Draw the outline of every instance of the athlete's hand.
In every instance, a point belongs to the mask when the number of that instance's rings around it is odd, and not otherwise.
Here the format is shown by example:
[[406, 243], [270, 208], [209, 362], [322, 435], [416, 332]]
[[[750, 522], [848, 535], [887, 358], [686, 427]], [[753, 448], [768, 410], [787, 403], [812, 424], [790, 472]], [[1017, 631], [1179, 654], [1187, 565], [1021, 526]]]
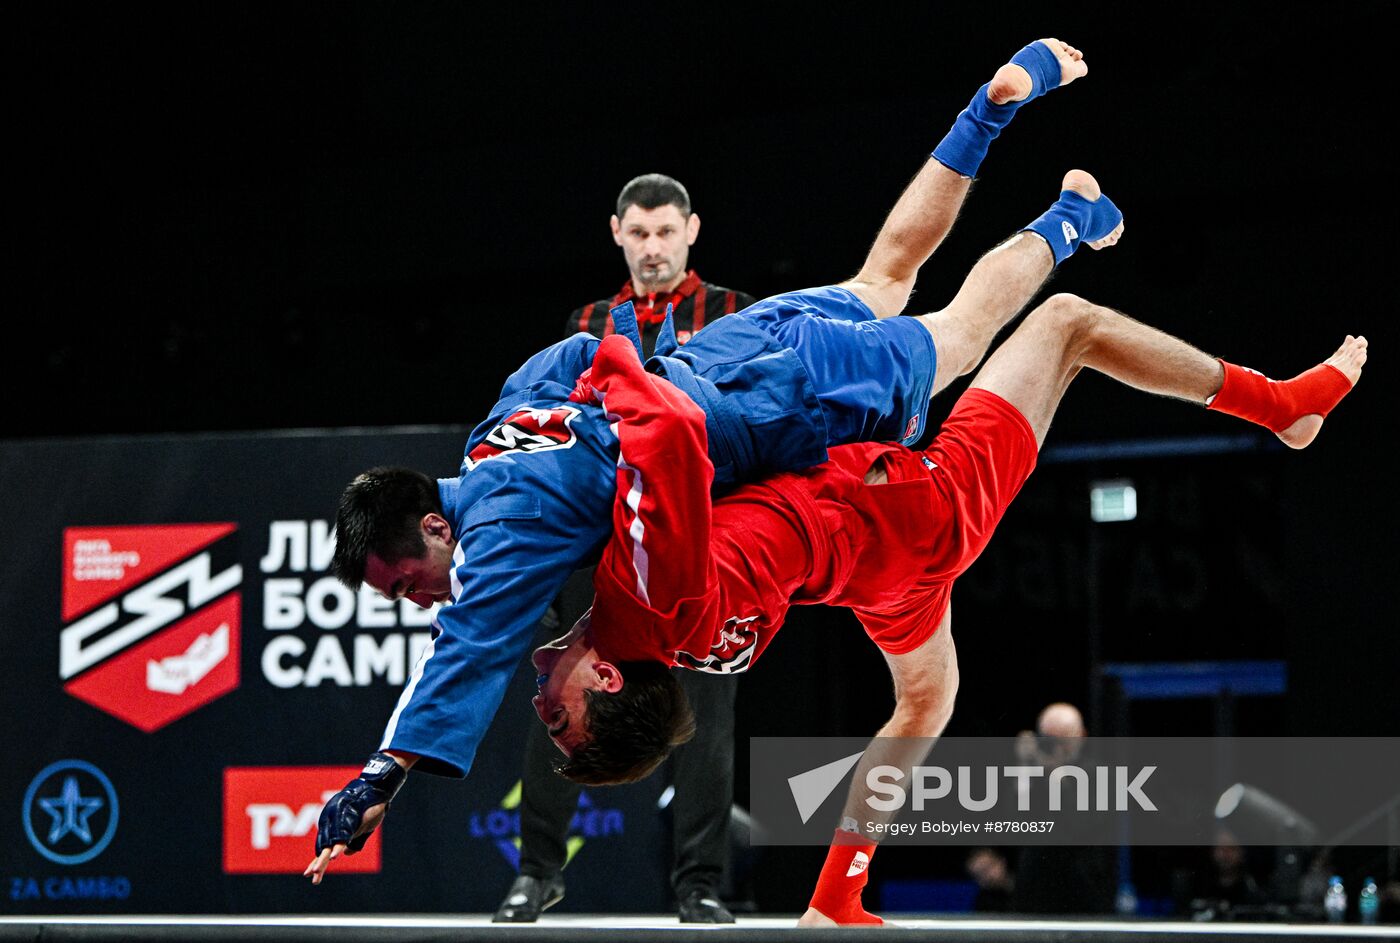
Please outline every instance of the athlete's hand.
[[388, 754], [378, 753], [372, 755], [361, 774], [327, 802], [320, 815], [315, 848], [317, 854], [302, 874], [311, 877], [313, 885], [320, 883], [331, 862], [342, 853], [353, 854], [361, 850], [373, 832], [383, 820], [390, 804], [407, 777], [407, 770]]
[[593, 368], [589, 367], [578, 378], [574, 389], [568, 397], [569, 402], [596, 404], [600, 402], [596, 390], [592, 385], [592, 376]]
[[[317, 845], [318, 853], [305, 870], [303, 876], [310, 876], [313, 884], [319, 885], [329, 867], [330, 863], [342, 854], [353, 854], [361, 850], [375, 829], [381, 824], [387, 813], [389, 807], [388, 803], [380, 803], [366, 809], [358, 829], [345, 841], [338, 841], [329, 847], [322, 848], [320, 833], [327, 827], [326, 810], [323, 810]], [[348, 824], [349, 815], [341, 815], [336, 824]], [[344, 790], [330, 801], [332, 802], [346, 794]], [[326, 808], [330, 808], [329, 801]]]

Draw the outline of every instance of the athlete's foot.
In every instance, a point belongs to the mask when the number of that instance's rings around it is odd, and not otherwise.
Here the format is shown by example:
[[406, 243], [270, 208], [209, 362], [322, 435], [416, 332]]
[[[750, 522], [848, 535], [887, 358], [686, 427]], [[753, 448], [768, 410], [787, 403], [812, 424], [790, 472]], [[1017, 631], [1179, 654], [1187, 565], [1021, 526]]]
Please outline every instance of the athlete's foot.
[[[1025, 100], [1032, 92], [1034, 87], [1031, 76], [1027, 70], [1019, 65], [1008, 63], [998, 69], [988, 88], [987, 97], [993, 104], [1000, 105]], [[1083, 52], [1054, 38], [1039, 40], [1053, 52], [1061, 67], [1061, 79], [1059, 85], [1063, 86], [1087, 74], [1087, 65], [1083, 60]]]
[[[800, 917], [797, 924], [798, 928], [836, 927], [842, 925], [814, 908], [809, 907], [805, 913]], [[885, 928], [894, 928], [900, 925], [885, 921], [880, 924], [858, 924], [862, 926], [877, 926]]]
[[[1360, 376], [1367, 358], [1368, 343], [1365, 337], [1348, 335], [1340, 348], [1323, 363], [1341, 372], [1354, 387]], [[1305, 448], [1315, 439], [1324, 421], [1322, 415], [1310, 414], [1301, 417], [1277, 434], [1280, 440], [1295, 450]]]
[[[1090, 202], [1097, 202], [1102, 195], [1102, 190], [1094, 177], [1087, 172], [1075, 169], [1068, 172], [1062, 180], [1062, 190], [1074, 191]], [[1116, 228], [1107, 235], [1097, 240], [1084, 244], [1093, 249], [1098, 250], [1114, 245], [1120, 240], [1124, 231], [1124, 223], [1120, 221]]]

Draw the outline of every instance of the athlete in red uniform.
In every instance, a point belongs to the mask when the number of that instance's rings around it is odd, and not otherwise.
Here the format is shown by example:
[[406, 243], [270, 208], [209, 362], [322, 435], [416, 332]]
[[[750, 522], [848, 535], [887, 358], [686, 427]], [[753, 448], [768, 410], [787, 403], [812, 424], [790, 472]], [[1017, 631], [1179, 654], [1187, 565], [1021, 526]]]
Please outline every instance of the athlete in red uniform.
[[[1327, 414], [1357, 381], [1367, 356], [1366, 338], [1349, 336], [1328, 361], [1282, 383], [1210, 356], [1175, 338], [1072, 295], [1055, 295], [1033, 311], [981, 369], [926, 452], [873, 443], [833, 449], [828, 464], [741, 488], [711, 505], [704, 413], [665, 381], [644, 372], [628, 340], [608, 338], [574, 396], [602, 400], [621, 441], [613, 535], [595, 577], [596, 604], [568, 635], [534, 653], [540, 691], [533, 704], [568, 760], [561, 772], [588, 783], [625, 782], [648, 774], [692, 723], [668, 667], [720, 672], [745, 671], [765, 649], [793, 603], [850, 606], [887, 658], [895, 682], [896, 710], [877, 738], [938, 737], [951, 714], [958, 676], [948, 608], [951, 585], [986, 546], [1000, 517], [1027, 478], [1062, 395], [1081, 367], [1091, 367], [1135, 388], [1192, 402], [1264, 425], [1295, 449], [1311, 444]], [[854, 778], [843, 821], [802, 924], [879, 923], [859, 902], [876, 839], [860, 832], [857, 820], [870, 821], [864, 771], [891, 761], [911, 767], [923, 756], [891, 756], [904, 740], [882, 739], [888, 750], [867, 750]]]

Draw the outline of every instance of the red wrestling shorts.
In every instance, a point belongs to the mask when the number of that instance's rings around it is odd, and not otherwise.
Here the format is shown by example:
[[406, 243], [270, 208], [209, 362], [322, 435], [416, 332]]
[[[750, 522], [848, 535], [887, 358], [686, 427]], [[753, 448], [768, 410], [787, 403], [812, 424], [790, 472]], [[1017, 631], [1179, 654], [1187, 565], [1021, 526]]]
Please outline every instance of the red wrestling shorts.
[[[925, 452], [900, 451], [883, 456], [891, 483], [914, 480], [919, 475], [928, 475], [933, 482], [931, 519], [918, 516], [931, 529], [933, 541], [919, 540], [919, 546], [910, 548], [910, 568], [898, 603], [889, 607], [853, 609], [873, 641], [888, 654], [906, 654], [925, 642], [935, 633], [947, 610], [953, 581], [971, 565], [988, 543], [1003, 514], [1035, 467], [1038, 449], [1030, 423], [1008, 401], [989, 391], [974, 388], [965, 391], [929, 448]], [[891, 502], [881, 513], [910, 515], [911, 509]]]

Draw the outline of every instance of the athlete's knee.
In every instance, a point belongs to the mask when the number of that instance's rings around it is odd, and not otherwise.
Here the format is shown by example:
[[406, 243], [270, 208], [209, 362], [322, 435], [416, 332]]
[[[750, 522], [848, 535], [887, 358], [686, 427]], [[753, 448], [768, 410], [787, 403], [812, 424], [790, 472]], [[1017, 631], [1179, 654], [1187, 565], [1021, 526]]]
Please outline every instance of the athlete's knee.
[[914, 276], [900, 277], [863, 268], [855, 277], [840, 284], [856, 294], [878, 318], [886, 318], [900, 314], [907, 304], [915, 283]]
[[911, 737], [936, 737], [941, 735], [952, 715], [959, 683], [958, 671], [955, 664], [950, 666], [937, 681], [917, 688], [898, 692], [895, 713], [892, 726], [901, 732], [897, 735]]
[[1102, 327], [1108, 310], [1070, 293], [1056, 293], [1036, 308], [1027, 318], [1027, 323], [1035, 325], [1036, 329], [1045, 331], [1062, 344], [1065, 351], [1076, 360], [1080, 359], [1090, 348]]
[[966, 318], [961, 318], [945, 309], [916, 317], [932, 335], [937, 351], [939, 373], [946, 372], [948, 380], [972, 372], [982, 360], [995, 335], [995, 328]]
[[1059, 330], [1070, 332], [1081, 329], [1092, 317], [1095, 306], [1086, 300], [1074, 294], [1061, 292], [1048, 297], [1030, 316], [1047, 323]]

